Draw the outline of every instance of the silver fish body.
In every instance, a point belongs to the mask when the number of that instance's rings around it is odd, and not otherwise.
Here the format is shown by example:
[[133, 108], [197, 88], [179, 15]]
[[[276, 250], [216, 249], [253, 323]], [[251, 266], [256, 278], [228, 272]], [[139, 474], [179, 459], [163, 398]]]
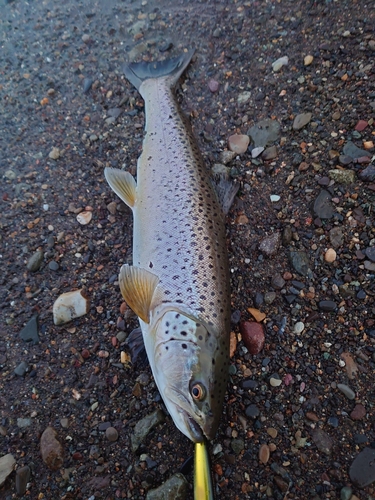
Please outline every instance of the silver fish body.
[[139, 317], [145, 346], [156, 384], [177, 427], [195, 443], [214, 438], [220, 419], [227, 382], [229, 359], [230, 301], [228, 265], [223, 212], [194, 139], [178, 107], [172, 90], [181, 73], [189, 63], [192, 52], [179, 58], [154, 64], [137, 63], [126, 66], [125, 74], [137, 87], [145, 101], [146, 133], [137, 167], [137, 184], [129, 173], [113, 169], [106, 169], [105, 175], [112, 188], [132, 209], [134, 218], [133, 249], [133, 266], [122, 266], [120, 273], [120, 287], [125, 300]]

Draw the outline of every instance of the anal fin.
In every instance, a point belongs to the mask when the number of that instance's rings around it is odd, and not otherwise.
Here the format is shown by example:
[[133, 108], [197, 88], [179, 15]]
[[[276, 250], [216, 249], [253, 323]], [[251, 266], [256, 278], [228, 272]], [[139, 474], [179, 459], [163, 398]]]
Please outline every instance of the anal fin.
[[159, 281], [158, 277], [145, 269], [125, 264], [121, 268], [119, 278], [120, 289], [124, 299], [129, 306], [140, 319], [146, 323], [149, 323], [149, 316], [151, 303], [154, 293]]
[[134, 206], [136, 199], [136, 183], [134, 177], [128, 172], [118, 169], [106, 167], [104, 171], [105, 178], [112, 189], [120, 198], [123, 202], [131, 208]]

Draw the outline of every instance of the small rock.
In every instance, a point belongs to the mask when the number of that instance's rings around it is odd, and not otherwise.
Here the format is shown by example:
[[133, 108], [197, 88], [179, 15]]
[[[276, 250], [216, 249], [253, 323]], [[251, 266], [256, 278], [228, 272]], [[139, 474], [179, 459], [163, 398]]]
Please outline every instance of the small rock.
[[312, 272], [310, 268], [310, 262], [306, 252], [302, 251], [297, 251], [291, 250], [289, 253], [289, 259], [292, 266], [300, 275], [308, 277], [312, 277]]
[[216, 80], [212, 79], [211, 78], [208, 82], [208, 86], [209, 90], [213, 93], [217, 92], [219, 88], [219, 84]]
[[332, 119], [335, 121], [339, 120], [341, 117], [341, 113], [339, 111], [335, 111], [332, 116]]
[[251, 154], [253, 159], [258, 157], [264, 150], [264, 147], [256, 147], [252, 149]]
[[369, 261], [375, 262], [375, 246], [371, 246], [373, 247], [367, 247], [365, 250], [365, 255], [371, 260]]
[[289, 60], [287, 56], [283, 56], [272, 63], [272, 68], [274, 72], [278, 72], [282, 67], [283, 66], [288, 64]]
[[27, 363], [23, 361], [15, 368], [14, 373], [18, 376], [23, 377], [28, 370], [29, 367]]
[[270, 457], [270, 449], [267, 444], [262, 444], [260, 447], [258, 456], [261, 463], [265, 464], [263, 465], [267, 464], [268, 461]]
[[278, 203], [276, 202], [280, 201], [281, 197], [278, 195], [273, 195], [275, 194], [271, 195], [270, 196], [270, 201], [273, 203]]
[[59, 268], [59, 264], [55, 261], [50, 261], [48, 265], [48, 268], [53, 271], [57, 271]]
[[319, 310], [320, 309], [326, 312], [331, 312], [336, 310], [337, 306], [335, 302], [330, 300], [323, 300], [318, 303]]
[[271, 376], [270, 379], [270, 385], [273, 387], [279, 387], [281, 385], [282, 381], [276, 373], [275, 375]]
[[53, 306], [53, 316], [55, 325], [62, 325], [74, 319], [82, 316], [88, 313], [90, 306], [90, 302], [84, 290], [82, 289], [75, 291], [64, 293], [58, 297]]
[[285, 283], [285, 281], [281, 274], [278, 273], [272, 277], [271, 281], [271, 285], [274, 289], [279, 290], [280, 290], [284, 287]]
[[42, 458], [49, 469], [53, 470], [57, 470], [61, 468], [63, 464], [63, 449], [60, 443], [56, 438], [56, 431], [51, 427], [47, 427], [41, 436], [40, 445], [41, 452]]
[[264, 254], [269, 257], [275, 255], [277, 252], [279, 248], [281, 240], [281, 235], [278, 231], [262, 239], [259, 245], [259, 250]]
[[106, 433], [106, 437], [110, 442], [114, 442], [117, 441], [118, 437], [118, 431], [113, 427], [108, 427], [106, 430], [105, 435]]
[[27, 488], [28, 481], [29, 483], [31, 473], [30, 471], [30, 467], [26, 466], [24, 466], [16, 470], [16, 488], [17, 494], [22, 497], [25, 493]]
[[252, 141], [254, 144], [254, 148], [262, 147], [266, 147], [267, 144], [271, 144], [279, 139], [280, 133], [280, 125], [278, 121], [270, 119], [265, 119], [258, 122], [248, 130], [247, 134], [251, 137]]
[[308, 66], [313, 62], [314, 58], [312, 55], [306, 55], [304, 58], [304, 65], [307, 66]]
[[264, 347], [265, 339], [264, 328], [260, 323], [244, 321], [240, 323], [240, 329], [243, 341], [246, 347], [251, 354], [255, 355], [260, 353]]
[[321, 219], [329, 219], [333, 217], [334, 213], [334, 209], [331, 204], [331, 195], [326, 190], [322, 189], [315, 200], [313, 209], [317, 217]]
[[264, 150], [264, 151], [262, 154], [262, 159], [266, 161], [274, 159], [277, 157], [277, 147], [274, 145], [273, 145]]
[[228, 145], [229, 149], [237, 154], [243, 154], [247, 149], [249, 145], [250, 140], [248, 136], [247, 135], [235, 134], [229, 137], [228, 141]]
[[259, 408], [254, 404], [251, 404], [246, 407], [245, 412], [246, 416], [253, 419], [256, 419], [260, 414]]
[[90, 78], [85, 78], [83, 81], [83, 90], [84, 94], [87, 94], [91, 88], [93, 83], [93, 80]]
[[4, 484], [7, 478], [12, 472], [16, 463], [16, 461], [13, 456], [13, 455], [9, 453], [0, 457], [0, 487]]
[[329, 238], [331, 243], [334, 248], [337, 248], [341, 247], [344, 241], [344, 236], [343, 232], [341, 228], [337, 226], [335, 226], [330, 230], [329, 234]]
[[86, 34], [82, 35], [82, 41], [87, 44], [90, 43], [91, 40], [90, 35]]
[[297, 115], [294, 119], [293, 126], [293, 130], [300, 130], [310, 122], [312, 117], [312, 112], [307, 112], [309, 113], [302, 113]]
[[30, 272], [34, 272], [38, 271], [43, 262], [44, 258], [44, 254], [42, 250], [38, 250], [31, 256], [27, 264], [27, 268]]
[[82, 225], [86, 225], [89, 224], [92, 218], [92, 211], [90, 211], [86, 210], [79, 213], [76, 217], [77, 221]]
[[28, 322], [25, 327], [21, 330], [20, 335], [21, 339], [25, 341], [26, 342], [30, 342], [33, 344], [31, 345], [36, 344], [39, 342], [38, 331], [38, 315], [34, 315]]
[[275, 439], [277, 437], [278, 433], [277, 429], [270, 427], [268, 428], [267, 429], [267, 434], [273, 439]]
[[327, 263], [331, 263], [335, 261], [337, 256], [336, 252], [333, 248], [329, 248], [325, 253], [324, 258]]
[[303, 322], [297, 322], [294, 326], [294, 333], [298, 334], [297, 335], [302, 333], [304, 330], [305, 326]]
[[30, 418], [17, 418], [17, 425], [19, 428], [23, 428], [30, 427], [32, 423], [32, 419]]
[[188, 498], [189, 484], [184, 475], [180, 473], [177, 473], [170, 477], [167, 481], [157, 488], [148, 491], [146, 496], [146, 500], [185, 500]]
[[349, 157], [351, 156], [343, 155], [339, 155], [339, 163], [344, 166], [346, 166], [352, 163], [353, 163], [353, 158]]
[[52, 147], [52, 149], [48, 155], [50, 159], [57, 160], [60, 156], [60, 149], [56, 147]]
[[241, 439], [233, 439], [231, 442], [231, 447], [235, 454], [238, 455], [244, 450], [245, 444], [244, 446], [244, 441]]
[[350, 418], [353, 420], [360, 420], [364, 419], [366, 415], [366, 411], [365, 407], [361, 404], [357, 404], [354, 408], [350, 414]]
[[131, 441], [133, 453], [137, 450], [147, 435], [151, 430], [153, 428], [164, 421], [165, 417], [163, 412], [161, 410], [158, 410], [138, 421], [134, 428], [134, 432], [131, 436]]
[[276, 298], [276, 293], [271, 291], [272, 292], [265, 292], [264, 297], [264, 301], [266, 305], [269, 305], [273, 303]]
[[375, 448], [366, 448], [360, 452], [354, 460], [349, 470], [349, 475], [352, 482], [360, 489], [364, 488], [369, 485], [375, 481]]
[[349, 141], [344, 145], [343, 150], [343, 154], [348, 156], [355, 160], [361, 157], [365, 156], [369, 157], [369, 153], [365, 150], [363, 150], [357, 147], [352, 141]]
[[349, 487], [343, 487], [340, 492], [340, 500], [351, 500], [352, 498], [352, 489]]
[[244, 91], [240, 93], [237, 98], [237, 102], [239, 105], [244, 104], [250, 100], [251, 96], [251, 92], [249, 91]]
[[329, 170], [329, 177], [337, 183], [346, 185], [351, 184], [355, 181], [356, 177], [356, 173], [352, 170], [342, 169], [331, 169], [333, 170]]
[[232, 161], [236, 154], [234, 151], [225, 150], [220, 153], [220, 161], [225, 165]]
[[117, 211], [117, 204], [116, 202], [112, 202], [107, 205], [107, 209], [111, 215], [115, 215]]
[[351, 388], [344, 384], [337, 384], [337, 388], [350, 400], [356, 399], [355, 398], [355, 394], [353, 390]]
[[260, 323], [261, 322], [266, 318], [266, 314], [255, 308], [253, 308], [249, 307], [247, 310], [253, 317], [256, 321]]
[[340, 357], [344, 360], [345, 364], [346, 371], [349, 379], [352, 380], [355, 378], [358, 371], [358, 367], [352, 356], [349, 352], [343, 352]]
[[333, 441], [330, 437], [326, 432], [319, 428], [317, 428], [313, 430], [312, 434], [312, 438], [315, 444], [319, 450], [323, 453], [327, 455], [331, 455], [333, 445]]
[[364, 130], [368, 125], [368, 122], [364, 120], [359, 120], [356, 125], [355, 128], [355, 130], [360, 132]]

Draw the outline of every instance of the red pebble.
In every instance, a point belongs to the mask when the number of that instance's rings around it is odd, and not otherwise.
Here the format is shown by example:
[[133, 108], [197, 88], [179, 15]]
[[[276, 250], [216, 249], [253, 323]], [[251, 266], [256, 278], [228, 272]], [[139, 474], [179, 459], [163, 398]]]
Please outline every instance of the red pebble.
[[367, 121], [363, 120], [359, 120], [356, 126], [355, 125], [355, 130], [358, 131], [362, 131], [367, 127], [368, 123]]
[[81, 353], [81, 354], [84, 359], [88, 359], [90, 357], [90, 353], [87, 349], [83, 349]]
[[260, 323], [244, 321], [240, 323], [240, 330], [242, 337], [244, 343], [249, 352], [254, 355], [259, 354], [262, 350], [264, 346], [265, 340], [264, 328]]
[[214, 79], [210, 79], [208, 82], [208, 86], [209, 90], [213, 93], [218, 91], [219, 87], [219, 83], [215, 80]]
[[362, 420], [366, 415], [366, 411], [365, 407], [361, 404], [357, 404], [352, 411], [350, 415], [351, 419], [354, 420]]

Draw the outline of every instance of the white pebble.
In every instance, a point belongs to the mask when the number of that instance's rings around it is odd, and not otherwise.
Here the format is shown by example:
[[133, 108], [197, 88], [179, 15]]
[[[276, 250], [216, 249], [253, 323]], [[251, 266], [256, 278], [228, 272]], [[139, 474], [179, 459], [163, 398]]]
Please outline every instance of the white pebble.
[[92, 212], [90, 211], [83, 211], [77, 215], [77, 221], [82, 225], [88, 225], [92, 218]]
[[298, 334], [302, 333], [305, 327], [304, 323], [302, 322], [297, 322], [294, 326], [294, 333]]
[[263, 147], [255, 147], [251, 152], [252, 158], [256, 158], [263, 152], [265, 148]]
[[64, 293], [58, 297], [53, 306], [53, 316], [55, 325], [61, 325], [66, 323], [78, 317], [80, 317], [88, 313], [90, 306], [90, 302], [83, 290], [75, 290], [75, 291]]
[[44, 211], [48, 211], [49, 209], [49, 205], [47, 204], [43, 204], [43, 209]]
[[278, 195], [270, 195], [270, 199], [272, 203], [277, 202], [280, 200], [280, 196]]
[[283, 56], [272, 63], [272, 67], [274, 72], [278, 72], [282, 67], [283, 66], [288, 64], [289, 60], [287, 56]]

